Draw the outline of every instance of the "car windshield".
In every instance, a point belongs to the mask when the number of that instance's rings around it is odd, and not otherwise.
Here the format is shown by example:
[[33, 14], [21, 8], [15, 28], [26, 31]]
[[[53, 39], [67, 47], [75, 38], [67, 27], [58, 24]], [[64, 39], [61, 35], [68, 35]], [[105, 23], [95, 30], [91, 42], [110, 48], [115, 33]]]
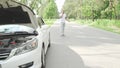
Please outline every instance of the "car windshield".
[[3, 34], [8, 34], [18, 32], [22, 32], [33, 33], [35, 30], [33, 28], [21, 25], [3, 25], [1, 26], [0, 27], [0, 33]]

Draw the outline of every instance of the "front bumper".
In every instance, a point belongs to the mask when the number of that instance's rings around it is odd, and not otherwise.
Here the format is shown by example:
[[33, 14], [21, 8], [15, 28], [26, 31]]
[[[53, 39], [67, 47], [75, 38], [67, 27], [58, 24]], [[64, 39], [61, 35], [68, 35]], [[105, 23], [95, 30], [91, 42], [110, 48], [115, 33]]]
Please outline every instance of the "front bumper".
[[30, 67], [28, 68], [40, 68], [41, 64], [41, 56], [40, 49], [36, 49], [27, 53], [15, 56], [12, 57], [8, 59], [4, 60], [0, 60], [0, 68], [22, 68], [19, 66], [30, 63], [32, 62], [34, 64]]

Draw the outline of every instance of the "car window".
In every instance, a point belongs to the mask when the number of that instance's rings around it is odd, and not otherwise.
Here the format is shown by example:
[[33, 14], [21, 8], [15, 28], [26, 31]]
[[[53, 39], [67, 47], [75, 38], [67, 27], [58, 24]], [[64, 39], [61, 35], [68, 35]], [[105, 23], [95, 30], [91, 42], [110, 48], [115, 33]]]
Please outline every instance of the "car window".
[[38, 18], [38, 24], [41, 28], [42, 25], [46, 25], [45, 24], [42, 18]]
[[0, 3], [0, 8], [4, 8], [3, 7]]
[[41, 27], [42, 24], [41, 23], [39, 19], [38, 22], [39, 27]]
[[42, 18], [41, 17], [41, 21], [42, 25], [46, 25], [45, 24]]

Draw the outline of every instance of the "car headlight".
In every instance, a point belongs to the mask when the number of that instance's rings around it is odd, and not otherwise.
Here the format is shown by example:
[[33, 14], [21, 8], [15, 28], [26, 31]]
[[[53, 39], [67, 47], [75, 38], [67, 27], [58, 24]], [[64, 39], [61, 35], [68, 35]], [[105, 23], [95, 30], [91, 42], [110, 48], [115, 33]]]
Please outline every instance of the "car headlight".
[[38, 44], [38, 43], [37, 39], [34, 39], [24, 44], [20, 47], [13, 49], [10, 54], [10, 57], [21, 54], [29, 52], [37, 48]]

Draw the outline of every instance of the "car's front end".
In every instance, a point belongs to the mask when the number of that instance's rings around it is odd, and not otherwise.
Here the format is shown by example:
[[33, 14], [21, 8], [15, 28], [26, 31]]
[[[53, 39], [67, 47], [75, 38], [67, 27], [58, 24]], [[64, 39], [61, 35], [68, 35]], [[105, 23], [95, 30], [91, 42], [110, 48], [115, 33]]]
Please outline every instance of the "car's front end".
[[38, 46], [38, 45], [40, 41], [38, 43], [37, 34], [38, 33], [35, 33], [34, 29], [31, 28], [26, 26], [18, 25], [2, 25], [0, 28], [0, 64], [1, 68], [39, 68], [41, 64], [40, 65], [41, 58], [40, 58], [41, 56], [40, 49], [42, 47]]
[[1, 53], [0, 51], [0, 62], [1, 68], [30, 68], [28, 67], [33, 68], [39, 68], [40, 66], [39, 62], [40, 60], [40, 55], [38, 54], [39, 48], [36, 47], [38, 47], [37, 40], [35, 39], [32, 40], [28, 42], [30, 43], [24, 44], [24, 46], [18, 47], [14, 49], [10, 49], [6, 48], [0, 49]]
[[[5, 0], [5, 2], [0, 0], [1, 1], [0, 6], [1, 6], [0, 9], [0, 68], [40, 68], [42, 64], [41, 61], [42, 61], [41, 58], [42, 39], [40, 32], [41, 34], [41, 32], [37, 30], [40, 30], [40, 28], [36, 27], [36, 20], [34, 16], [34, 13], [28, 8], [22, 5], [22, 7], [20, 4], [16, 3], [13, 1], [12, 0], [10, 1]], [[3, 4], [4, 3], [6, 4]]]

